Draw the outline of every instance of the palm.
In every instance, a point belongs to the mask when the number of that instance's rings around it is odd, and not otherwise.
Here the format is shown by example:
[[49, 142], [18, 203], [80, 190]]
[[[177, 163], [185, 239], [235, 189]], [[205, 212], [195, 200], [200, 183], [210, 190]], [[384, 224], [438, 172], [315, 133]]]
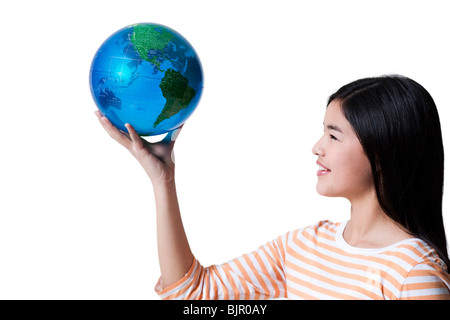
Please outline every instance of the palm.
[[125, 133], [119, 130], [97, 111], [96, 114], [100, 122], [109, 135], [132, 153], [134, 157], [138, 160], [152, 180], [157, 179], [172, 179], [174, 175], [174, 169], [175, 165], [173, 159], [173, 151], [175, 140], [181, 128], [181, 127], [168, 133], [166, 137], [161, 141], [156, 143], [151, 143], [139, 136], [131, 125], [126, 124], [129, 134]]
[[139, 146], [133, 144], [131, 152], [142, 165], [145, 168], [153, 168], [155, 173], [156, 174], [165, 175], [159, 178], [164, 178], [164, 176], [169, 174], [173, 174], [174, 168], [174, 163], [172, 157], [173, 148], [173, 144], [163, 141], [156, 143], [151, 143], [144, 139], [140, 138], [143, 143]]

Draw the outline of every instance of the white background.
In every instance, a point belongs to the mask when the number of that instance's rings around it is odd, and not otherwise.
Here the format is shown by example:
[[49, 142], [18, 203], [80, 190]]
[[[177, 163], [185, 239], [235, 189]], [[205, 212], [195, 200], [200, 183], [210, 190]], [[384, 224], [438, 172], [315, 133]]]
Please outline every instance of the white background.
[[[319, 197], [315, 190], [317, 166], [311, 148], [322, 133], [322, 124], [327, 97], [341, 86], [358, 78], [393, 73], [403, 74], [421, 83], [433, 96], [440, 112], [446, 151], [450, 153], [449, 66], [450, 49], [449, 40], [450, 21], [443, 1], [231, 1], [112, 0], [81, 2], [49, 1], [3, 1], [0, 5], [1, 48], [0, 53], [1, 150], [0, 181], [0, 299], [159, 299], [152, 289], [160, 276], [156, 248], [154, 201], [151, 183], [135, 159], [104, 132], [93, 113], [96, 108], [90, 95], [88, 77], [91, 60], [101, 43], [116, 30], [136, 22], [154, 22], [166, 25], [180, 32], [193, 44], [202, 61], [205, 75], [204, 92], [200, 105], [183, 129], [176, 146], [178, 193], [185, 226], [193, 252], [203, 265], [219, 264], [250, 251], [286, 232], [325, 219], [340, 221], [349, 219], [349, 205], [345, 200]], [[450, 195], [448, 191], [444, 197], [444, 216], [447, 232], [450, 233]], [[446, 170], [446, 187], [450, 177]]]

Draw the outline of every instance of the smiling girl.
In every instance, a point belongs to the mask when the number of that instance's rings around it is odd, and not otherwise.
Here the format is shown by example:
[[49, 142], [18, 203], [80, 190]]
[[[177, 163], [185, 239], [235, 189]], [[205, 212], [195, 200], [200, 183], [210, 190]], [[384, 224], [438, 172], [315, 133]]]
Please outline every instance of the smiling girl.
[[163, 141], [152, 144], [139, 137], [131, 125], [126, 124], [129, 134], [122, 133], [97, 111], [97, 116], [107, 132], [134, 155], [143, 167], [152, 181], [156, 202], [158, 249], [162, 277], [155, 288], [162, 299], [268, 299], [279, 298], [302, 299], [450, 299], [450, 277], [447, 270], [449, 262], [442, 216], [443, 176], [444, 157], [439, 117], [433, 100], [426, 90], [413, 80], [400, 76], [387, 76], [357, 80], [343, 87], [330, 97], [324, 119], [324, 133], [312, 150], [317, 157], [318, 170], [317, 193], [329, 197], [344, 197], [351, 202], [350, 220], [336, 223], [325, 221], [290, 232], [262, 246], [257, 250], [222, 265], [215, 265], [205, 268], [193, 256], [184, 231], [177, 199], [172, 152], [179, 129], [169, 133]]

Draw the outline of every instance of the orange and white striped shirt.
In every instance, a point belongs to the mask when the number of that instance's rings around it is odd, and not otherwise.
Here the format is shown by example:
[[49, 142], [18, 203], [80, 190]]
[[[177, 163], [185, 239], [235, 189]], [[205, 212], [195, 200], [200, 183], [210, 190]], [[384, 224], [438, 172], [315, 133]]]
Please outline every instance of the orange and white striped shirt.
[[322, 221], [317, 224], [288, 233], [261, 247], [255, 252], [247, 254], [221, 265], [214, 265], [204, 269], [195, 258], [189, 271], [182, 279], [166, 288], [161, 289], [159, 281], [155, 289], [162, 299], [272, 299], [276, 298], [305, 299], [450, 299], [450, 277], [443, 262], [438, 256], [435, 250], [422, 240], [415, 238], [405, 240], [384, 248], [376, 249], [366, 249], [354, 247], [345, 242], [342, 236], [346, 223], [333, 223], [329, 221]]

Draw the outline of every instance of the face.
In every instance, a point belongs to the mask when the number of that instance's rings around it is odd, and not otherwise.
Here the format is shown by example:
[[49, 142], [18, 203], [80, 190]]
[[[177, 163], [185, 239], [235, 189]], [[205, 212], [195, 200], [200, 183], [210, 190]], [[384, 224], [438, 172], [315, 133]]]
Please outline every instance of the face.
[[347, 120], [344, 115], [339, 101], [333, 100], [327, 108], [324, 120], [324, 134], [314, 146], [312, 150], [314, 154], [318, 156], [317, 164], [320, 166], [317, 172], [318, 180], [316, 188], [318, 193], [321, 195], [333, 197], [344, 197], [351, 201], [374, 192], [374, 186], [370, 163], [351, 125]]

